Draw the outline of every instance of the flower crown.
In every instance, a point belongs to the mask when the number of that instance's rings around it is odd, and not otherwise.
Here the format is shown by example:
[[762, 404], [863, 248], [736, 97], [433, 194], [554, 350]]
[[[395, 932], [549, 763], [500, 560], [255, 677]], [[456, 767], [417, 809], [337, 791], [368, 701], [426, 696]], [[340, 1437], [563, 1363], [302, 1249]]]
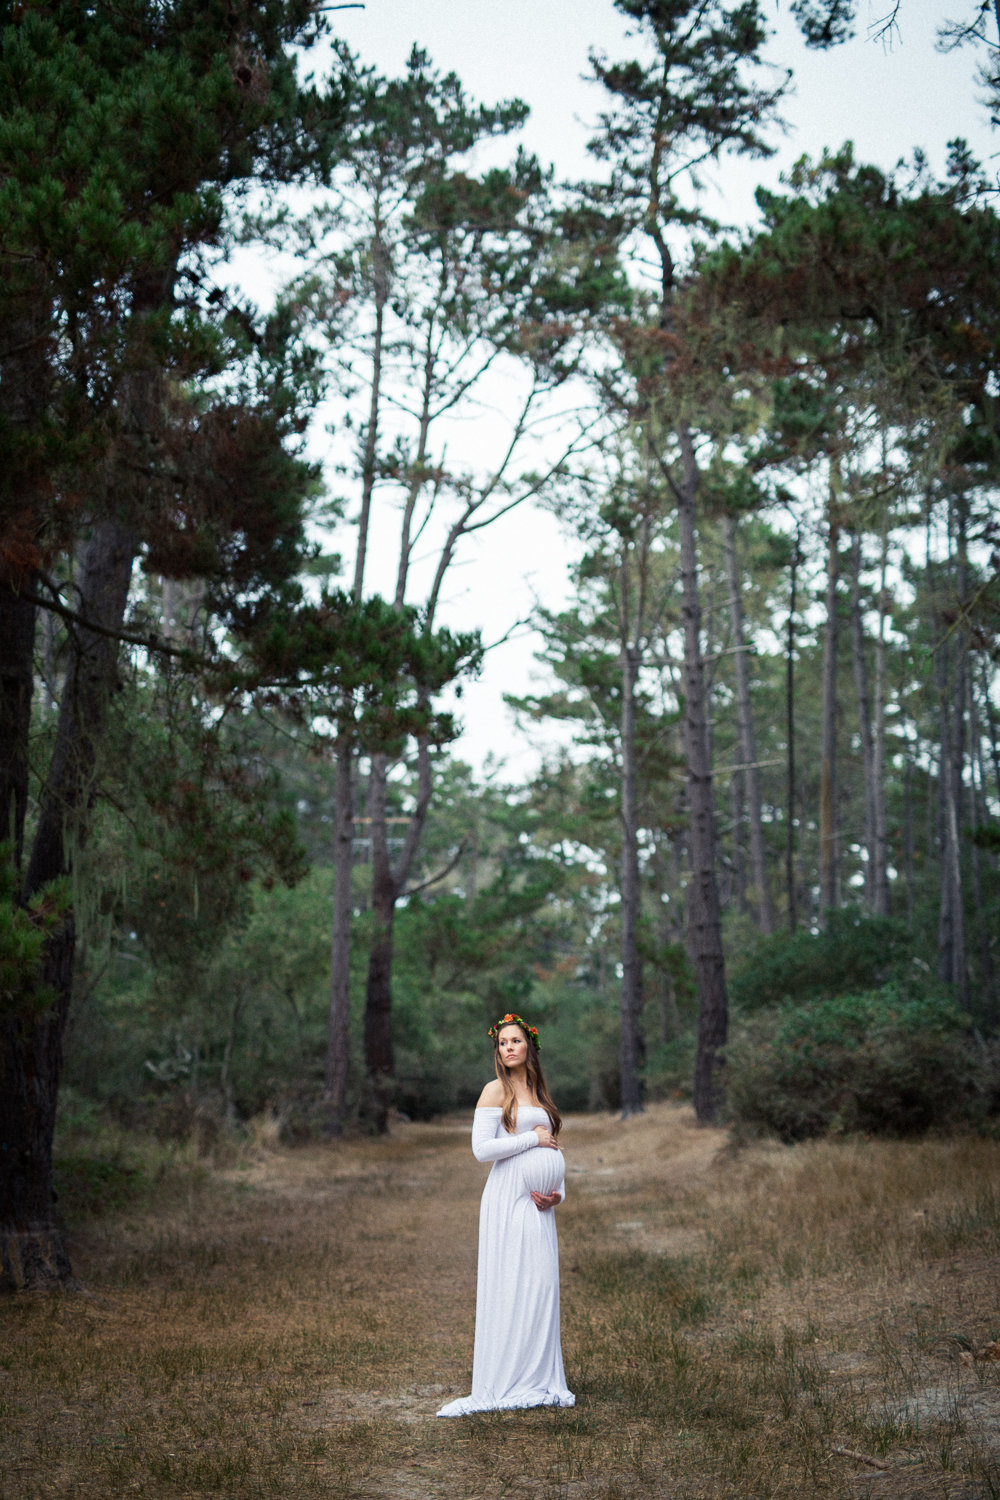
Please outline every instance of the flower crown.
[[518, 1024], [534, 1042], [536, 1049], [540, 1051], [540, 1043], [537, 1027], [530, 1025], [516, 1014], [509, 1013], [491, 1027], [488, 1033], [489, 1037], [496, 1042], [500, 1031], [506, 1024]]

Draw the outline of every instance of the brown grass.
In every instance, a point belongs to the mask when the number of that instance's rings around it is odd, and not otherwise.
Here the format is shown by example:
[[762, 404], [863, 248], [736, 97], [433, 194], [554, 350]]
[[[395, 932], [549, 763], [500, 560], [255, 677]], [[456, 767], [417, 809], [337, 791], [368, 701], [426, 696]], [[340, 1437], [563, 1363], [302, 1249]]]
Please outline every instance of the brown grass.
[[1000, 1143], [974, 1138], [906, 1143], [852, 1141], [730, 1151], [721, 1133], [697, 1129], [687, 1108], [657, 1106], [626, 1124], [606, 1116], [571, 1117], [565, 1131], [570, 1193], [560, 1212], [564, 1356], [578, 1407], [436, 1421], [436, 1406], [469, 1388], [474, 1307], [477, 1202], [484, 1174], [469, 1154], [467, 1121], [400, 1126], [389, 1140], [281, 1150], [263, 1143], [229, 1166], [168, 1174], [153, 1201], [92, 1222], [73, 1247], [84, 1291], [0, 1304], [0, 1495], [1, 1499], [234, 1496], [586, 1500], [885, 1496], [903, 1500], [1000, 1498], [1000, 1364], [959, 1359], [1000, 1334]]

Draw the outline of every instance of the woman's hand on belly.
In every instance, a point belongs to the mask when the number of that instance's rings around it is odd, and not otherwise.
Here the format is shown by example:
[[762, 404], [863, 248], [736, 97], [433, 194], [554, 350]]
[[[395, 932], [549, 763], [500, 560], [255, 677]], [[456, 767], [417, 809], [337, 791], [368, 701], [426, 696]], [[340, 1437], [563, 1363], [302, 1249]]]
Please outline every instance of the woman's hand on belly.
[[530, 1195], [533, 1202], [540, 1211], [544, 1211], [555, 1207], [560, 1201], [560, 1196], [559, 1192], [553, 1192], [548, 1194], [532, 1191]]

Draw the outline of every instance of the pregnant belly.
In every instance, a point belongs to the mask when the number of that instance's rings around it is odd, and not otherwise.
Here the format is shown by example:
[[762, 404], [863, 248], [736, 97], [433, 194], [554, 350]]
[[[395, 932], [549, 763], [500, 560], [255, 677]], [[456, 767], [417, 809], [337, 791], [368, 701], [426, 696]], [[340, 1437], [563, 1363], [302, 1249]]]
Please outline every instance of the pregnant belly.
[[529, 1150], [513, 1159], [520, 1168], [520, 1188], [525, 1196], [534, 1191], [548, 1194], [562, 1189], [565, 1175], [565, 1162], [562, 1152], [548, 1147], [538, 1147]]

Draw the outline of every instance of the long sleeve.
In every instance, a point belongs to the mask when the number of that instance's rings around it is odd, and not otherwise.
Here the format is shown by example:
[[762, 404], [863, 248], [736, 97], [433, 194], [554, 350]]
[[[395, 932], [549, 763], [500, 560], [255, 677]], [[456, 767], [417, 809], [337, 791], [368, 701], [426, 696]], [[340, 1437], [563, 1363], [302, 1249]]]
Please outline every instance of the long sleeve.
[[480, 1107], [475, 1110], [472, 1134], [472, 1151], [479, 1162], [493, 1162], [538, 1146], [538, 1138], [533, 1129], [524, 1133], [512, 1135], [502, 1130], [500, 1125], [502, 1114], [501, 1107]]

